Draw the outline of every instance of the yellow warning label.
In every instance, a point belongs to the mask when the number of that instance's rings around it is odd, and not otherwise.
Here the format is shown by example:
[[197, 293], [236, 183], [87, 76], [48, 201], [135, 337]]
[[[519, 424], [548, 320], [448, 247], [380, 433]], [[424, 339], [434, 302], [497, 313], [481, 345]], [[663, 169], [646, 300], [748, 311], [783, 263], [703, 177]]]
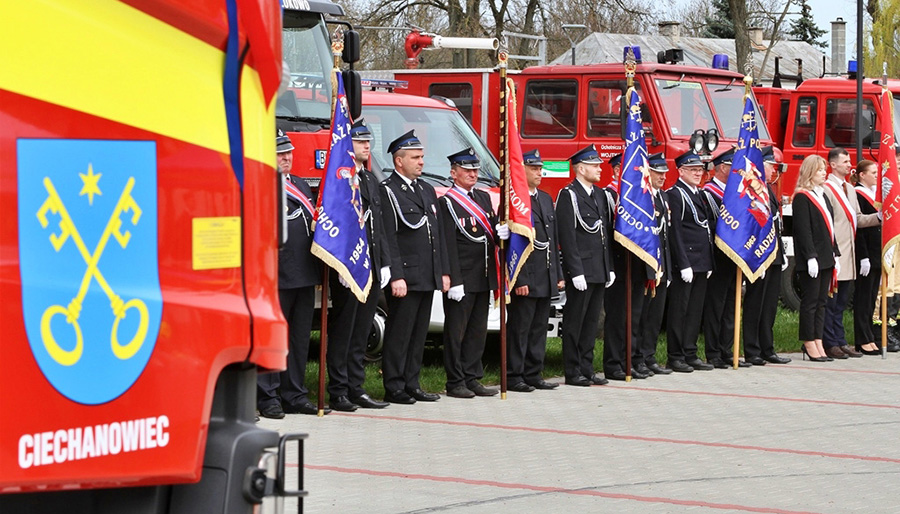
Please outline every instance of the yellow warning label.
[[241, 217], [212, 217], [210, 218], [193, 218], [192, 223], [192, 269], [197, 270], [232, 268], [241, 267]]

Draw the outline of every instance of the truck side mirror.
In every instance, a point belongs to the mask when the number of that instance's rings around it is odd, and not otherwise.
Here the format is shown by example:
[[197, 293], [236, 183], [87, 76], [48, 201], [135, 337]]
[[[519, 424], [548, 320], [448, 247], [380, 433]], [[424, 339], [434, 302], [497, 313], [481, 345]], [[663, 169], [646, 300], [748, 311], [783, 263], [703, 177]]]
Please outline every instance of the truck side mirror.
[[[876, 130], [871, 133], [871, 137], [869, 141], [869, 147], [872, 149], [879, 149], [881, 141], [881, 132]], [[863, 142], [866, 143], [865, 139]]]
[[347, 63], [351, 64], [360, 60], [360, 37], [358, 32], [354, 30], [349, 30], [344, 33], [344, 46], [342, 54], [342, 60]]
[[344, 87], [350, 113], [351, 119], [355, 120], [359, 118], [361, 114], [361, 97], [362, 87], [359, 73], [353, 70], [346, 70], [342, 75], [344, 83]]
[[647, 104], [642, 102], [640, 105], [641, 111], [642, 123], [652, 123], [651, 111]]

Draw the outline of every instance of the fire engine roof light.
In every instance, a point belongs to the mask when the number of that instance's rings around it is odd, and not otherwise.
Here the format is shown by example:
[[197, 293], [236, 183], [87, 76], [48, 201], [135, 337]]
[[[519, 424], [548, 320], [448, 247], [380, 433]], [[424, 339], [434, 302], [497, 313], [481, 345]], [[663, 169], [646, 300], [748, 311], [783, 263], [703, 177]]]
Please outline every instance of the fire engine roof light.
[[712, 68], [714, 69], [729, 70], [729, 60], [727, 54], [714, 54], [712, 61]]
[[380, 88], [392, 91], [394, 89], [408, 89], [408, 81], [380, 79], [361, 79], [360, 84], [362, 87], [366, 87], [374, 89]]
[[857, 73], [858, 68], [856, 60], [850, 60], [848, 63], [848, 73], [854, 74]]
[[633, 51], [636, 63], [640, 64], [642, 62], [641, 55], [641, 50], [640, 46], [626, 46], [623, 50], [623, 62], [628, 59], [628, 52], [630, 48]]

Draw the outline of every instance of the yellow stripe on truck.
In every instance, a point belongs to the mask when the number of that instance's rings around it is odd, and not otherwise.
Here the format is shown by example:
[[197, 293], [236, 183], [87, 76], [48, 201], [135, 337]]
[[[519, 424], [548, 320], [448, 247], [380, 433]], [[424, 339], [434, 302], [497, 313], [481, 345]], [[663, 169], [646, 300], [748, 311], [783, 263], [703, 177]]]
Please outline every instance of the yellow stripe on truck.
[[[229, 149], [222, 88], [224, 52], [141, 11], [119, 2], [100, 0], [81, 0], [74, 2], [43, 0], [6, 2], [0, 22], [0, 43], [7, 49], [18, 47], [25, 51], [0, 51], [0, 88], [26, 96], [128, 125], [227, 154]], [[263, 109], [258, 77], [254, 70], [244, 67], [243, 109]], [[254, 124], [245, 126], [245, 132], [264, 128], [274, 142], [274, 120], [261, 112], [244, 118]], [[246, 157], [274, 164], [274, 148], [263, 148], [254, 141], [245, 151]]]

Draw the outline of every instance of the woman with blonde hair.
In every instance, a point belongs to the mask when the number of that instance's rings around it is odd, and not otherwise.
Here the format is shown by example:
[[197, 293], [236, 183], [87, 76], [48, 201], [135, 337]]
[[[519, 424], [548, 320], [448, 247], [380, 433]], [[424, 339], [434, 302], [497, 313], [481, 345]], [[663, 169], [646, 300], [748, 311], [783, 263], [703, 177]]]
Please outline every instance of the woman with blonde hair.
[[833, 207], [825, 195], [823, 187], [826, 177], [826, 160], [819, 155], [810, 155], [802, 162], [792, 204], [793, 229], [795, 246], [795, 267], [800, 273], [799, 281], [801, 302], [799, 316], [799, 338], [802, 342], [801, 352], [812, 361], [821, 362], [834, 360], [826, 356], [822, 341], [823, 336], [826, 299], [834, 283], [838, 251], [834, 236]]

